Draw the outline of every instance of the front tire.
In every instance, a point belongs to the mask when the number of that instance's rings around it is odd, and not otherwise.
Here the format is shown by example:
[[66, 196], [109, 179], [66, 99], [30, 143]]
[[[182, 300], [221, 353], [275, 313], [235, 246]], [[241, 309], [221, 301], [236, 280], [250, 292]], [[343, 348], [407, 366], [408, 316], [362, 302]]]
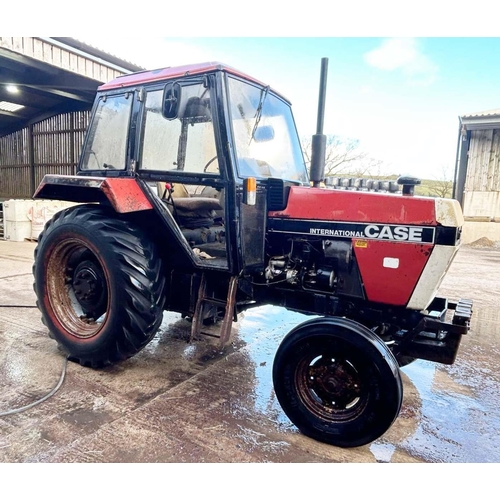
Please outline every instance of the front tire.
[[35, 252], [34, 275], [34, 289], [37, 296], [37, 304], [50, 334], [69, 354], [69, 358], [85, 366], [100, 367], [126, 359], [136, 354], [151, 341], [160, 325], [163, 314], [165, 277], [162, 262], [154, 245], [142, 231], [110, 208], [97, 205], [80, 205], [57, 213], [47, 224], [40, 236]]
[[352, 321], [341, 318], [322, 318], [308, 321], [293, 329], [282, 342], [276, 354], [273, 369], [273, 380], [276, 396], [285, 413], [295, 426], [304, 434], [319, 441], [341, 447], [354, 447], [367, 444], [384, 434], [398, 416], [402, 404], [403, 390], [397, 361], [384, 343], [366, 327]]

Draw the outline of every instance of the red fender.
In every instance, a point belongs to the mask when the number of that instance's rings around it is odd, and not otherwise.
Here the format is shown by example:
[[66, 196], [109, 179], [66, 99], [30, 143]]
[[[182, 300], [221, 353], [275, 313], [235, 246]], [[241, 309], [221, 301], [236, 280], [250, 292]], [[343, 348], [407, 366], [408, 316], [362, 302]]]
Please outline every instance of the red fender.
[[33, 196], [34, 198], [70, 201], [79, 203], [109, 201], [116, 211], [120, 213], [127, 213], [153, 209], [152, 205], [146, 196], [135, 178], [109, 178], [80, 176], [46, 175]]

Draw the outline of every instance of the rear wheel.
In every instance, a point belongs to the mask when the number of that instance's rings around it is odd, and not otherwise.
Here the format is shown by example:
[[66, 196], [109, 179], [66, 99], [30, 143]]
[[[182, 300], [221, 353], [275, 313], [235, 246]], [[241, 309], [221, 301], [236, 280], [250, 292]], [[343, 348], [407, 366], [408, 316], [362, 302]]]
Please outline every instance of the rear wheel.
[[286, 414], [302, 433], [317, 440], [341, 447], [352, 447], [364, 445], [376, 439], [387, 431], [399, 414], [403, 398], [402, 384], [397, 362], [387, 346], [372, 332], [358, 323], [340, 318], [322, 318], [306, 322], [292, 330], [283, 341], [276, 354], [273, 369], [273, 379], [276, 396]]
[[154, 245], [142, 231], [111, 209], [96, 205], [82, 205], [59, 212], [47, 225], [39, 237], [39, 242], [35, 251], [34, 286], [38, 306], [51, 336], [68, 352], [71, 359], [85, 366], [99, 367], [131, 357], [142, 349], [154, 336], [161, 322], [163, 313], [165, 279], [162, 262]]

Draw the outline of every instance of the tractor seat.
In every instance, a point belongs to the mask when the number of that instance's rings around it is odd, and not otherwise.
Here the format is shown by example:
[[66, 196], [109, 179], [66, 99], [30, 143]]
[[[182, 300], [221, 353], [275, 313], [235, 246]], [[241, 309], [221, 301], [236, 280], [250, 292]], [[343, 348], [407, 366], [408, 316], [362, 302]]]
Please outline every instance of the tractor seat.
[[196, 197], [190, 198], [174, 198], [175, 207], [178, 212], [183, 213], [195, 212], [197, 213], [210, 212], [214, 210], [221, 210], [222, 208], [218, 199], [214, 198]]
[[217, 210], [222, 210], [222, 207], [218, 199], [214, 198], [196, 197], [191, 198], [174, 198], [173, 201], [175, 208], [175, 213], [180, 227], [190, 228], [203, 227], [209, 227], [214, 224], [214, 220]]

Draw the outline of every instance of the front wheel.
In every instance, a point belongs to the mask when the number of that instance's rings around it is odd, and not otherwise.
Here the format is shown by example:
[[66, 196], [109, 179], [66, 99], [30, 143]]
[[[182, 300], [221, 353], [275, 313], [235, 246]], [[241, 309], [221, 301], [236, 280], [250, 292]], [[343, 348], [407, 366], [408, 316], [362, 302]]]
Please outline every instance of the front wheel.
[[322, 318], [308, 321], [293, 329], [285, 338], [279, 347], [275, 357], [273, 369], [273, 380], [276, 396], [286, 415], [302, 433], [319, 441], [341, 447], [354, 447], [370, 443], [387, 431], [399, 414], [403, 395], [402, 384], [397, 361], [384, 343], [367, 328], [350, 320], [339, 318]]
[[50, 334], [69, 354], [70, 358], [85, 366], [99, 367], [129, 358], [141, 350], [153, 337], [161, 322], [163, 313], [165, 277], [162, 262], [154, 245], [140, 229], [109, 208], [96, 205], [81, 205], [57, 213], [40, 235], [35, 254], [34, 274], [37, 303]]

